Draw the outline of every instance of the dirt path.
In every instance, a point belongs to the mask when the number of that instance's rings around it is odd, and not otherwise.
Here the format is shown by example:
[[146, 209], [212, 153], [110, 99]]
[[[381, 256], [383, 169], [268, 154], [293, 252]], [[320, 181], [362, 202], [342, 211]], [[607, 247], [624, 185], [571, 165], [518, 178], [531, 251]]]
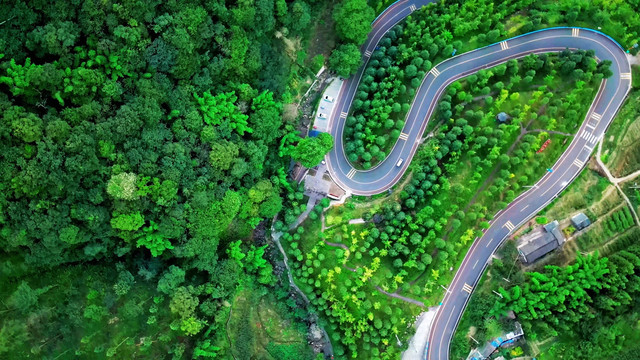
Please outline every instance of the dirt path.
[[615, 178], [613, 178], [613, 179], [616, 184], [620, 184], [640, 176], [640, 170], [639, 170], [623, 177]]
[[[311, 305], [309, 299], [295, 283], [288, 264], [288, 258], [280, 242], [281, 232], [273, 232], [272, 228], [272, 238], [274, 242], [275, 242], [283, 257], [285, 267], [287, 270], [287, 274], [289, 281], [291, 287], [295, 289], [297, 293], [301, 296], [307, 305], [307, 306]], [[316, 324], [323, 334], [323, 337], [325, 341], [325, 354], [333, 354], [333, 350], [330, 338], [324, 327], [316, 322]]]
[[233, 352], [233, 348], [232, 341], [230, 337], [229, 324], [231, 319], [233, 307], [232, 305], [230, 308], [229, 316], [226, 322], [225, 328], [226, 330], [226, 336], [229, 344], [229, 348], [231, 355], [232, 356], [234, 360], [237, 360]]
[[551, 131], [543, 129], [535, 129], [531, 130], [527, 130], [526, 133], [541, 132], [545, 132], [549, 134], [553, 134], [560, 135], [564, 136], [571, 137], [575, 136], [575, 134], [567, 133], [556, 131]]
[[285, 268], [287, 269], [287, 275], [289, 280], [290, 286], [296, 290], [308, 305], [310, 302], [308, 298], [295, 283], [293, 279], [290, 268], [288, 264], [288, 258], [280, 242], [280, 238], [282, 235], [281, 231], [276, 233], [272, 232], [272, 238], [274, 242], [275, 242], [283, 257], [284, 261]]
[[605, 173], [610, 182], [614, 185], [620, 194], [627, 203], [634, 217], [636, 225], [640, 225], [640, 220], [636, 212], [635, 208], [620, 187], [618, 182], [616, 182], [616, 178], [613, 177], [606, 165], [602, 162], [601, 157], [602, 148], [603, 140], [599, 140], [598, 147], [596, 159], [597, 162], [600, 167]]
[[345, 244], [337, 243], [330, 242], [325, 240], [324, 243], [327, 245], [334, 247], [338, 247], [344, 249], [346, 251], [350, 250], [348, 248]]
[[383, 290], [380, 286], [376, 286], [375, 288], [380, 292], [390, 297], [398, 299], [421, 307], [425, 307], [424, 303], [421, 302], [411, 298], [405, 297], [396, 293], [390, 293]]

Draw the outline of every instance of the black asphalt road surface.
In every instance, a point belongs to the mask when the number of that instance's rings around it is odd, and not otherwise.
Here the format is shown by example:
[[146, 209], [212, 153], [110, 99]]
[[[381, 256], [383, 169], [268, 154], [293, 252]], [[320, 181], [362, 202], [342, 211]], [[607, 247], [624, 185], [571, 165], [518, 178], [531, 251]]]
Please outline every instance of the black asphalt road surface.
[[[364, 65], [355, 76], [344, 82], [336, 102], [336, 109], [331, 116], [329, 130], [335, 139], [335, 148], [327, 155], [327, 165], [332, 177], [341, 187], [358, 195], [373, 195], [389, 189], [401, 178], [416, 150], [438, 98], [451, 82], [485, 68], [493, 66], [534, 53], [558, 52], [567, 48], [574, 49], [594, 50], [598, 60], [611, 60], [613, 76], [603, 82], [583, 122], [568, 148], [549, 171], [528, 191], [524, 193], [496, 215], [482, 237], [475, 240], [450, 285], [431, 327], [425, 358], [432, 360], [445, 360], [449, 358], [449, 344], [466, 305], [489, 259], [508, 234], [530, 218], [551, 201], [576, 177], [587, 162], [592, 151], [605, 132], [624, 100], [631, 87], [631, 69], [624, 50], [615, 42], [606, 36], [593, 30], [577, 28], [554, 28], [531, 33], [453, 57], [438, 64], [427, 75], [419, 88], [406, 120], [402, 135], [385, 161], [376, 167], [367, 171], [355, 170], [345, 156], [342, 136], [345, 120], [364, 69]], [[403, 0], [394, 4], [376, 19], [367, 41], [362, 48], [365, 64], [381, 38], [387, 31], [411, 13], [432, 1], [422, 0]], [[400, 167], [396, 166], [400, 158], [404, 160]]]

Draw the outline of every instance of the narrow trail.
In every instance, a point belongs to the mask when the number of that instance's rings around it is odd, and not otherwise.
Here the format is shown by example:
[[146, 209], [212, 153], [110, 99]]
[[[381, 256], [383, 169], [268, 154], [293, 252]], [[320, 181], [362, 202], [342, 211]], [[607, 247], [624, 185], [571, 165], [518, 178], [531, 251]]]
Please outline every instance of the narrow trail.
[[620, 184], [640, 176], [640, 170], [638, 170], [636, 171], [623, 177], [615, 178], [614, 176], [613, 180], [616, 184]]
[[543, 129], [534, 129], [530, 130], [526, 130], [526, 133], [541, 132], [545, 132], [549, 134], [553, 134], [560, 135], [564, 136], [571, 137], [575, 136], [575, 134], [561, 132], [559, 131], [551, 131]]
[[596, 158], [596, 160], [601, 169], [604, 171], [608, 179], [616, 188], [628, 205], [634, 217], [636, 225], [640, 225], [640, 220], [635, 209], [635, 208], [626, 195], [622, 190], [619, 185], [619, 181], [616, 181], [616, 177], [613, 177], [606, 165], [602, 162], [601, 157], [602, 148], [603, 140], [599, 140], [598, 147]]
[[[287, 274], [290, 285], [302, 298], [305, 302], [308, 307], [310, 303], [308, 298], [300, 288], [294, 282], [291, 270], [288, 264], [288, 258], [280, 242], [281, 232], [274, 232], [272, 227], [271, 231], [272, 239], [276, 244], [283, 257], [284, 264], [287, 271]], [[329, 355], [333, 356], [333, 350], [330, 338], [324, 327], [316, 322], [316, 324], [323, 334], [323, 337], [326, 343], [326, 347], [328, 348]], [[277, 214], [274, 218], [272, 223], [274, 223], [277, 217]]]
[[344, 249], [346, 251], [350, 250], [349, 249], [345, 244], [329, 242], [329, 241], [324, 240], [324, 243], [327, 245], [334, 247], [338, 247]]
[[229, 324], [231, 319], [232, 313], [233, 308], [231, 306], [228, 318], [225, 325], [226, 332], [226, 336], [228, 341], [231, 355], [234, 360], [237, 360], [234, 353], [233, 352], [233, 348], [232, 341], [230, 337]]
[[398, 294], [396, 293], [390, 293], [386, 291], [385, 291], [379, 286], [375, 286], [376, 289], [380, 292], [390, 297], [398, 299], [421, 307], [425, 307], [424, 303], [421, 302]]
[[289, 280], [290, 286], [296, 290], [308, 305], [310, 302], [308, 298], [295, 283], [292, 276], [290, 268], [288, 264], [288, 258], [285, 251], [282, 246], [280, 242], [280, 238], [283, 234], [280, 232], [272, 232], [272, 238], [274, 242], [275, 242], [283, 257], [285, 267], [287, 270], [287, 275]]

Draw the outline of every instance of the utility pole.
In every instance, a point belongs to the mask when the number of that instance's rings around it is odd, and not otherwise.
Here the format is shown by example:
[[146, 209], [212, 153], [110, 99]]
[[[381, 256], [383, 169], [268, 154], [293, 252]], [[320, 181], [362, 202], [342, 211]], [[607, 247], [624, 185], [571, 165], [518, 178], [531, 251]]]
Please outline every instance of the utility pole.
[[402, 347], [402, 343], [399, 339], [396, 333], [395, 335], [397, 339], [397, 345], [400, 347]]
[[494, 290], [492, 290], [492, 292], [499, 296], [501, 298], [503, 298], [503, 295], [501, 293], [497, 292]]
[[510, 279], [510, 275], [518, 259], [518, 256], [516, 256], [513, 263], [511, 268], [510, 269], [510, 270], [506, 279], [504, 278], [502, 279], [504, 279], [508, 282], [510, 282], [509, 277]]
[[479, 343], [473, 336], [469, 335], [469, 336], [475, 343], [479, 345]]

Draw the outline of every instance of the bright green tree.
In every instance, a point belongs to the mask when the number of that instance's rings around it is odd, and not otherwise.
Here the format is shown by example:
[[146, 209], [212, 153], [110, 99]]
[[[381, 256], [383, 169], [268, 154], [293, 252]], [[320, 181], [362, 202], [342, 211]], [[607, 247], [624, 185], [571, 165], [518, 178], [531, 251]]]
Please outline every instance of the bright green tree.
[[299, 161], [302, 165], [309, 168], [318, 165], [324, 157], [333, 147], [334, 143], [333, 137], [327, 133], [321, 133], [316, 137], [309, 137], [302, 139], [292, 151], [292, 156], [295, 161]]
[[371, 29], [371, 24], [375, 17], [375, 12], [368, 4], [366, 0], [345, 0], [334, 8], [333, 17], [335, 21], [336, 31], [339, 37], [344, 40], [358, 45], [362, 44], [366, 40], [367, 36]]
[[329, 59], [329, 64], [330, 68], [343, 77], [348, 77], [356, 73], [361, 63], [361, 54], [359, 48], [354, 44], [344, 44], [333, 50]]

